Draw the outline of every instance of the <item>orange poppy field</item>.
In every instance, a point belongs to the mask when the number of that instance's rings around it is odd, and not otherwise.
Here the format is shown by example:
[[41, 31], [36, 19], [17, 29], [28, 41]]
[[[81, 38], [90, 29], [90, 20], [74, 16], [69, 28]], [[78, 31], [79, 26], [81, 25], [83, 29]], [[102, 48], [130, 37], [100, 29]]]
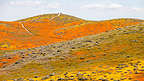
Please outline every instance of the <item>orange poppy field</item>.
[[0, 81], [144, 81], [144, 59], [143, 61], [144, 53], [144, 36], [143, 38], [144, 32], [144, 20], [127, 18], [113, 19], [112, 20], [94, 21], [86, 20], [72, 16], [64, 14], [57, 16], [59, 14], [46, 14], [15, 21], [0, 21], [0, 71]]

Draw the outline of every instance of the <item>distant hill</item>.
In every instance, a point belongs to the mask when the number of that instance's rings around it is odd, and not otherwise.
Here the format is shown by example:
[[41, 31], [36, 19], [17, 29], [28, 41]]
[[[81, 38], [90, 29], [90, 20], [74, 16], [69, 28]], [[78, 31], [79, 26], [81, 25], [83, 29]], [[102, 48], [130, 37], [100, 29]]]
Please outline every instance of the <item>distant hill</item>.
[[86, 21], [84, 20], [83, 19], [68, 15], [60, 13], [58, 14], [45, 14], [32, 17], [20, 20], [17, 20], [21, 22], [21, 21], [26, 22], [26, 21], [31, 22], [51, 22], [51, 21], [56, 23], [57, 24], [61, 25], [74, 22], [81, 21]]

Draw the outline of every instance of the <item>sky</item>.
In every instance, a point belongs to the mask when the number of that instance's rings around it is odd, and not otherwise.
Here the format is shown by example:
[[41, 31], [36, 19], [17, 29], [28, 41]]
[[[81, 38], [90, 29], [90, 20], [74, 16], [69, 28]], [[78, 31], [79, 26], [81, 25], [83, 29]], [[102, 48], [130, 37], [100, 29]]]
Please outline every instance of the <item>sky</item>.
[[45, 14], [62, 12], [62, 13], [74, 16], [88, 20], [104, 20], [122, 18], [133, 18], [144, 19], [144, 0], [0, 0], [0, 21], [13, 21], [38, 15]]

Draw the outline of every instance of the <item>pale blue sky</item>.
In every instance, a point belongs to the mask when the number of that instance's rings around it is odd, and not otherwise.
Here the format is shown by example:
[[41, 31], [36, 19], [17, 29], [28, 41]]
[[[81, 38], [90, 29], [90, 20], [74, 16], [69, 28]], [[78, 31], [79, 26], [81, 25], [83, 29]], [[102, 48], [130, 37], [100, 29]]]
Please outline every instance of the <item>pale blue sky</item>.
[[92, 20], [103, 20], [117, 18], [135, 18], [144, 19], [144, 0], [0, 0], [0, 21], [12, 21], [21, 19], [25, 18], [42, 14], [55, 13], [61, 12], [67, 14], [71, 15], [85, 19]]

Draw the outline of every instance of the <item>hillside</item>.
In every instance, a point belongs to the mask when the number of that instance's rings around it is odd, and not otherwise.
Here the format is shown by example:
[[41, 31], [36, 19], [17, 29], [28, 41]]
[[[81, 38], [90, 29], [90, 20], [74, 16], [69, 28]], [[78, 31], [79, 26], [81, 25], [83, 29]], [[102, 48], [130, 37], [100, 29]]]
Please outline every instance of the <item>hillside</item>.
[[79, 21], [77, 22], [81, 21], [85, 21], [85, 20], [72, 16], [60, 13], [56, 14], [45, 14], [32, 17], [20, 20], [17, 21], [20, 22], [41, 22], [45, 23], [43, 22], [47, 23], [51, 21], [51, 20], [55, 22], [56, 22], [56, 24], [60, 25], [64, 25], [65, 24], [74, 22]]
[[41, 81], [57, 81], [63, 80], [74, 81], [90, 81], [94, 80], [101, 81], [135, 81], [137, 80], [142, 81], [144, 80], [143, 75], [144, 63], [143, 59], [144, 57], [143, 52], [144, 54], [144, 39], [143, 34], [144, 36], [144, 24], [137, 24], [137, 25], [122, 27], [124, 28], [119, 28], [109, 31], [94, 35], [87, 36], [68, 41], [47, 45], [49, 46], [43, 46], [31, 49], [27, 49], [13, 52], [8, 52], [3, 56], [0, 57], [4, 59], [6, 55], [9, 59], [10, 58], [9, 53], [12, 56], [18, 55], [20, 59], [11, 65], [6, 65], [6, 61], [4, 65], [0, 72], [0, 80], [7, 80], [12, 81], [9, 79], [19, 79], [16, 81], [21, 81], [24, 79], [28, 81], [36, 80]]
[[[1, 33], [0, 40], [0, 50], [14, 50], [32, 48], [42, 46], [59, 42], [70, 40], [90, 35], [94, 35], [99, 33], [104, 32], [115, 29], [116, 28], [122, 28], [122, 27], [135, 25], [140, 23], [144, 21], [143, 20], [133, 19], [117, 19], [102, 21], [88, 21], [68, 15], [63, 14], [59, 15], [61, 16], [55, 17], [59, 14], [45, 14], [47, 15], [42, 15], [29, 18], [17, 21], [11, 22], [5, 22], [1, 21], [0, 24], [0, 35]], [[54, 19], [50, 20], [52, 18]]]

